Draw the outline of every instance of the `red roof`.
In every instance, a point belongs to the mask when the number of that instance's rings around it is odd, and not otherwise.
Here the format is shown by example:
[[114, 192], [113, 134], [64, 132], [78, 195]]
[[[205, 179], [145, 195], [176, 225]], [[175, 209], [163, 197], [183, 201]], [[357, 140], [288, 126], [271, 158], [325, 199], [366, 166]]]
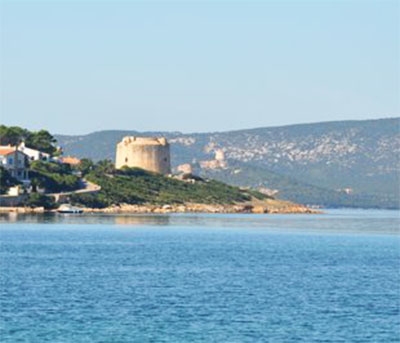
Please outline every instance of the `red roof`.
[[77, 158], [72, 156], [61, 157], [61, 162], [65, 164], [76, 165], [80, 164], [81, 160]]
[[11, 147], [3, 147], [5, 148], [0, 148], [0, 155], [5, 156], [12, 153], [15, 153], [16, 149]]

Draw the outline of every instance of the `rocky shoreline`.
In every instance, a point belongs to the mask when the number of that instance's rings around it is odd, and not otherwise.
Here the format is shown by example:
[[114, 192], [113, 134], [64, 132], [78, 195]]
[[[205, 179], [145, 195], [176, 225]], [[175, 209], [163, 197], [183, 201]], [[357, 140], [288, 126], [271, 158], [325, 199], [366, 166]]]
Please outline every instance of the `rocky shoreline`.
[[[216, 204], [205, 204], [193, 203], [177, 204], [155, 205], [148, 204], [146, 205], [132, 205], [126, 204], [116, 205], [101, 209], [93, 208], [82, 208], [83, 213], [95, 213], [118, 214], [156, 214], [179, 213], [241, 213], [266, 214], [312, 214], [321, 213], [321, 210], [312, 209], [305, 206], [285, 201], [273, 200], [256, 201], [246, 203], [222, 205]], [[29, 207], [0, 207], [0, 213], [11, 213], [9, 212], [30, 214], [50, 212], [55, 212], [58, 210], [46, 210], [42, 207], [31, 208]]]

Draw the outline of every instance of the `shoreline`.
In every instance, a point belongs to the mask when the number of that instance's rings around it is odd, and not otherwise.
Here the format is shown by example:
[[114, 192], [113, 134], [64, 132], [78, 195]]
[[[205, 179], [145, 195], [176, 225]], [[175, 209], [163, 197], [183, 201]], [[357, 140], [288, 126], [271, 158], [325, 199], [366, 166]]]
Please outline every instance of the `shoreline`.
[[[81, 208], [84, 214], [157, 214], [182, 213], [236, 214], [301, 214], [317, 214], [324, 213], [320, 210], [285, 201], [266, 201], [252, 202], [248, 203], [223, 205], [217, 204], [204, 204], [194, 203], [176, 204], [154, 205], [150, 204], [144, 205], [130, 205], [126, 204], [116, 205], [101, 209], [97, 208]], [[42, 207], [29, 208], [31, 207], [14, 206], [16, 207], [0, 207], [0, 213], [36, 214], [51, 213], [57, 213], [57, 209], [47, 210]]]

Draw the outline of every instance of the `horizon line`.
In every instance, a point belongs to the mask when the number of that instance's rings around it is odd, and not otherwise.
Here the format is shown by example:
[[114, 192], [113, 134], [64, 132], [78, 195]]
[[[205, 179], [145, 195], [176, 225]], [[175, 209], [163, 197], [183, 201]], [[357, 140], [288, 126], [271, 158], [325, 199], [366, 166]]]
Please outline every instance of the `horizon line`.
[[[159, 130], [148, 130], [126, 129], [102, 129], [80, 134], [59, 133], [55, 133], [52, 135], [59, 136], [86, 136], [97, 133], [104, 132], [127, 131], [132, 132], [136, 132], [145, 134], [152, 133], [170, 133], [187, 135], [194, 134], [226, 133], [228, 132], [249, 131], [261, 129], [276, 128], [291, 127], [295, 126], [312, 125], [325, 124], [343, 122], [361, 122], [372, 121], [387, 120], [400, 119], [400, 115], [396, 116], [384, 117], [379, 118], [363, 119], [353, 119], [335, 120], [331, 120], [315, 122], [309, 122], [289, 124], [279, 125], [264, 126], [244, 128], [238, 129], [232, 129], [212, 131], [199, 131]], [[27, 129], [31, 131], [36, 131], [34, 130]]]

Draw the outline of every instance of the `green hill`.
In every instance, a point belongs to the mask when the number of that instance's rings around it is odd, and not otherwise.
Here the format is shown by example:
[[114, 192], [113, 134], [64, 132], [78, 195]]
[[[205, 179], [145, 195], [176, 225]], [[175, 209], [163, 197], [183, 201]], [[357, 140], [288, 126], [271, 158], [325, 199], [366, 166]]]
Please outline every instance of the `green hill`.
[[107, 173], [102, 168], [98, 168], [86, 175], [86, 179], [101, 186], [101, 191], [93, 195], [75, 195], [70, 198], [74, 204], [100, 208], [118, 204], [154, 204], [158, 205], [169, 204], [199, 203], [208, 204], [228, 204], [241, 203], [249, 201], [253, 198], [261, 199], [271, 199], [269, 197], [257, 192], [248, 190], [241, 190], [237, 187], [230, 186], [221, 182], [213, 180], [206, 180], [196, 177], [191, 177], [185, 181], [176, 179], [158, 174], [149, 172], [138, 168], [125, 168], [121, 170], [114, 170], [110, 167]]
[[348, 194], [344, 192], [301, 182], [291, 177], [273, 172], [265, 168], [257, 166], [252, 166], [244, 163], [236, 162], [232, 162], [229, 168], [224, 169], [208, 170], [201, 172], [203, 176], [226, 182], [233, 185], [251, 187], [255, 189], [267, 189], [278, 192], [273, 196], [283, 200], [288, 200], [309, 205], [316, 205], [329, 208], [345, 207], [394, 209], [398, 209], [398, 195], [391, 193], [382, 194], [358, 193], [352, 193]]
[[[400, 118], [354, 121], [344, 121], [296, 125], [224, 132], [198, 133], [186, 134], [174, 132], [103, 131], [81, 136], [56, 136], [65, 153], [97, 160], [108, 158], [114, 161], [116, 144], [126, 135], [157, 136], [166, 136], [171, 145], [172, 165], [175, 169], [180, 164], [191, 163], [196, 173], [202, 176], [216, 178], [222, 181], [245, 187], [265, 187], [277, 189], [279, 197], [313, 205], [333, 207], [343, 206], [360, 207], [399, 208], [400, 168]], [[200, 162], [214, 159], [215, 153], [218, 149], [224, 152], [227, 164], [226, 168], [212, 169], [201, 167]], [[345, 194], [342, 190], [347, 190], [350, 194]]]

